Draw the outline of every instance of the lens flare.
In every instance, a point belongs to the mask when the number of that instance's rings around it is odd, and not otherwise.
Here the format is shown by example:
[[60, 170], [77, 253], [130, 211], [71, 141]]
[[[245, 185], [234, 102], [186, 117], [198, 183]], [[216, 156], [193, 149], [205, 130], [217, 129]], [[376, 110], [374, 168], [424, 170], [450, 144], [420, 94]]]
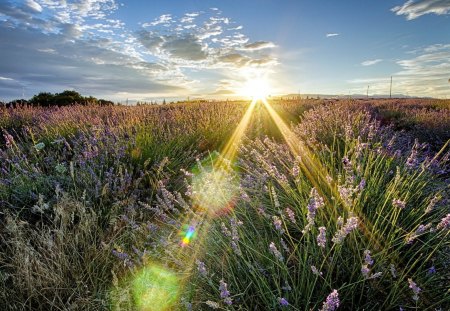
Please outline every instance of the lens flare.
[[182, 232], [183, 238], [181, 244], [182, 248], [186, 246], [195, 238], [196, 234], [195, 226], [188, 226], [187, 230], [185, 230]]
[[133, 281], [132, 286], [133, 297], [136, 304], [137, 310], [144, 311], [159, 311], [172, 310], [173, 305], [177, 302], [180, 290], [179, 281], [175, 274], [167, 269], [155, 265], [151, 265], [142, 270]]

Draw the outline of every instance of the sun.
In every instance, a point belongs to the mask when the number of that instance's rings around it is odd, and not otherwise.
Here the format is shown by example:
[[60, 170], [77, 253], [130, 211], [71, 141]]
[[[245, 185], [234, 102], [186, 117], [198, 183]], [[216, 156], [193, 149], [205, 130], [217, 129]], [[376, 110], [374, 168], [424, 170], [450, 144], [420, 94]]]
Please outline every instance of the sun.
[[260, 77], [256, 78], [248, 79], [241, 91], [242, 95], [252, 97], [253, 100], [261, 100], [265, 99], [269, 95], [270, 87], [268, 80], [264, 78]]

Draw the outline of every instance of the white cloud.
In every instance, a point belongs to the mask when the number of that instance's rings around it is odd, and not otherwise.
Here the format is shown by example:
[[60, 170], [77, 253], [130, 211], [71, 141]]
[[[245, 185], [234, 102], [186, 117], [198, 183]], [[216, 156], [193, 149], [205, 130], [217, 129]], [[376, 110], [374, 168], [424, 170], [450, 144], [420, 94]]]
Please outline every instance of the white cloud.
[[376, 64], [382, 61], [382, 59], [375, 59], [373, 60], [367, 60], [362, 62], [361, 65], [364, 66], [371, 66]]
[[255, 42], [246, 44], [243, 48], [245, 50], [253, 51], [254, 50], [259, 50], [264, 49], [271, 48], [275, 47], [275, 44], [271, 42], [263, 41], [257, 41]]
[[417, 18], [423, 15], [432, 13], [438, 15], [450, 14], [450, 0], [421, 0], [417, 1], [409, 0], [402, 5], [392, 8], [391, 11], [396, 13], [396, 15], [405, 15], [407, 20], [412, 20]]
[[[437, 44], [417, 50], [414, 57], [397, 61], [397, 63], [401, 68], [401, 70], [393, 74], [393, 93], [398, 94], [412, 95], [416, 96], [445, 97], [450, 96], [450, 88], [448, 83], [450, 68], [450, 44]], [[379, 94], [389, 94], [390, 77], [383, 77], [381, 78], [375, 78], [359, 79], [348, 81], [357, 86], [354, 90], [360, 90], [369, 85], [371, 92]]]
[[327, 33], [326, 35], [327, 39], [328, 37], [332, 37], [339, 36], [339, 33]]
[[32, 0], [26, 0], [25, 3], [26, 6], [34, 11], [38, 12], [42, 12], [42, 8], [40, 4]]

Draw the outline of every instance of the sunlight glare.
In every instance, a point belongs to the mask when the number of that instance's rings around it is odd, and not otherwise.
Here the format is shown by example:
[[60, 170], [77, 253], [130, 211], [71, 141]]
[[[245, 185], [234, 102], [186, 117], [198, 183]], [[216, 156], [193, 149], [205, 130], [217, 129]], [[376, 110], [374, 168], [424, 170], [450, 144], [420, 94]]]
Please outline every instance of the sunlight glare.
[[242, 90], [242, 94], [246, 96], [252, 97], [253, 100], [262, 100], [268, 97], [270, 89], [269, 85], [268, 80], [263, 77], [257, 77], [252, 79], [248, 79], [244, 86]]

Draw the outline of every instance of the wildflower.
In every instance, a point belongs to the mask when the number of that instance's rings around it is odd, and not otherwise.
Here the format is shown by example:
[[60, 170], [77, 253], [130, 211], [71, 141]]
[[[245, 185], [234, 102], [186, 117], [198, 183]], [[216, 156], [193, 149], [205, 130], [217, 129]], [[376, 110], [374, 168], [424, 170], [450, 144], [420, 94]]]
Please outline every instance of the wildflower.
[[129, 258], [129, 255], [126, 253], [115, 250], [112, 250], [112, 254], [116, 257], [121, 260], [125, 260]]
[[12, 135], [11, 135], [5, 131], [5, 133], [3, 135], [5, 139], [6, 145], [7, 148], [11, 147], [14, 143], [14, 139]]
[[311, 269], [314, 275], [318, 276], [322, 276], [323, 273], [318, 270], [313, 264], [311, 267]]
[[339, 307], [340, 303], [339, 296], [337, 290], [333, 290], [327, 297], [325, 302], [323, 304], [321, 311], [333, 311], [337, 309]]
[[277, 194], [274, 188], [272, 188], [272, 195], [274, 202], [274, 207], [278, 209], [280, 206], [280, 205]]
[[275, 229], [281, 233], [282, 234], [284, 233], [284, 229], [282, 227], [282, 223], [281, 219], [277, 216], [272, 216], [273, 223], [275, 227]]
[[436, 273], [436, 269], [435, 266], [431, 266], [428, 270], [427, 273], [428, 274], [430, 275]]
[[319, 227], [319, 231], [320, 231], [318, 236], [317, 237], [317, 243], [319, 247], [325, 248], [326, 242], [326, 228], [322, 226], [323, 227]]
[[289, 304], [289, 302], [284, 298], [280, 297], [279, 296], [278, 301], [281, 306], [288, 306]]
[[418, 140], [416, 139], [413, 147], [409, 156], [406, 161], [406, 166], [409, 168], [415, 168], [418, 164], [419, 163], [417, 155], [418, 151], [417, 153], [418, 146], [419, 148]]
[[242, 253], [236, 241], [232, 240], [234, 241], [231, 241], [231, 246], [233, 250], [236, 255], [241, 256], [242, 254]]
[[400, 209], [404, 209], [406, 205], [405, 201], [399, 200], [401, 199], [393, 199], [392, 204], [395, 207]]
[[436, 205], [440, 200], [442, 197], [438, 194], [436, 194], [430, 201], [425, 211], [425, 213], [429, 213], [430, 212], [434, 209]]
[[358, 217], [350, 217], [347, 221], [343, 227], [341, 227], [332, 239], [332, 241], [336, 244], [341, 244], [347, 235], [357, 228], [359, 224], [359, 220]]
[[450, 229], [450, 213], [443, 218], [441, 220], [437, 226], [436, 228], [437, 230]]
[[201, 274], [199, 275], [205, 276], [207, 275], [207, 271], [206, 268], [205, 263], [197, 259], [196, 261], [198, 272]]
[[409, 287], [410, 288], [411, 288], [414, 294], [412, 298], [416, 301], [419, 299], [418, 294], [420, 293], [421, 289], [422, 288], [418, 287], [416, 283], [410, 278], [408, 279]]
[[365, 279], [366, 277], [366, 279], [369, 278], [370, 273], [370, 269], [367, 264], [366, 265], [362, 265], [361, 271]]
[[239, 240], [239, 236], [237, 228], [243, 224], [243, 222], [239, 220], [236, 220], [236, 218], [231, 218], [230, 221], [231, 230], [231, 234], [232, 240], [236, 240], [235, 241]]
[[205, 302], [207, 306], [208, 305], [210, 308], [215, 309], [219, 309], [220, 307], [218, 303], [213, 301], [208, 300], [208, 301]]
[[371, 257], [371, 253], [370, 250], [365, 250], [364, 253], [364, 259], [366, 264], [368, 265], [372, 265], [374, 261], [373, 260]]
[[284, 259], [282, 255], [275, 245], [274, 242], [271, 242], [269, 245], [269, 249], [270, 251], [278, 260], [283, 261]]
[[224, 301], [225, 304], [230, 305], [232, 304], [232, 299], [228, 296], [230, 296], [230, 293], [227, 288], [227, 283], [225, 283], [223, 279], [221, 280], [220, 281], [219, 289], [220, 291], [220, 297], [225, 300]]
[[382, 276], [382, 272], [377, 272], [373, 274], [369, 277], [371, 279], [375, 279], [380, 277]]
[[308, 223], [305, 228], [302, 232], [303, 234], [307, 233], [314, 224], [315, 223], [315, 219], [316, 213], [318, 209], [324, 206], [324, 201], [322, 197], [320, 197], [316, 189], [312, 188], [310, 193], [310, 197], [309, 202], [307, 208], [307, 219]]
[[363, 178], [362, 178], [358, 186], [359, 191], [361, 191], [365, 188], [366, 184], [366, 180]]
[[295, 164], [292, 169], [292, 173], [293, 177], [298, 177], [300, 173], [300, 170], [298, 165], [296, 164]]
[[221, 225], [221, 229], [222, 233], [226, 236], [231, 237], [231, 233], [224, 223], [222, 221]]
[[291, 222], [295, 224], [296, 223], [295, 214], [290, 208], [286, 208], [285, 211], [286, 215], [287, 215]]
[[344, 222], [344, 221], [343, 217], [339, 216], [337, 220], [337, 225], [338, 227], [342, 227], [342, 226]]

